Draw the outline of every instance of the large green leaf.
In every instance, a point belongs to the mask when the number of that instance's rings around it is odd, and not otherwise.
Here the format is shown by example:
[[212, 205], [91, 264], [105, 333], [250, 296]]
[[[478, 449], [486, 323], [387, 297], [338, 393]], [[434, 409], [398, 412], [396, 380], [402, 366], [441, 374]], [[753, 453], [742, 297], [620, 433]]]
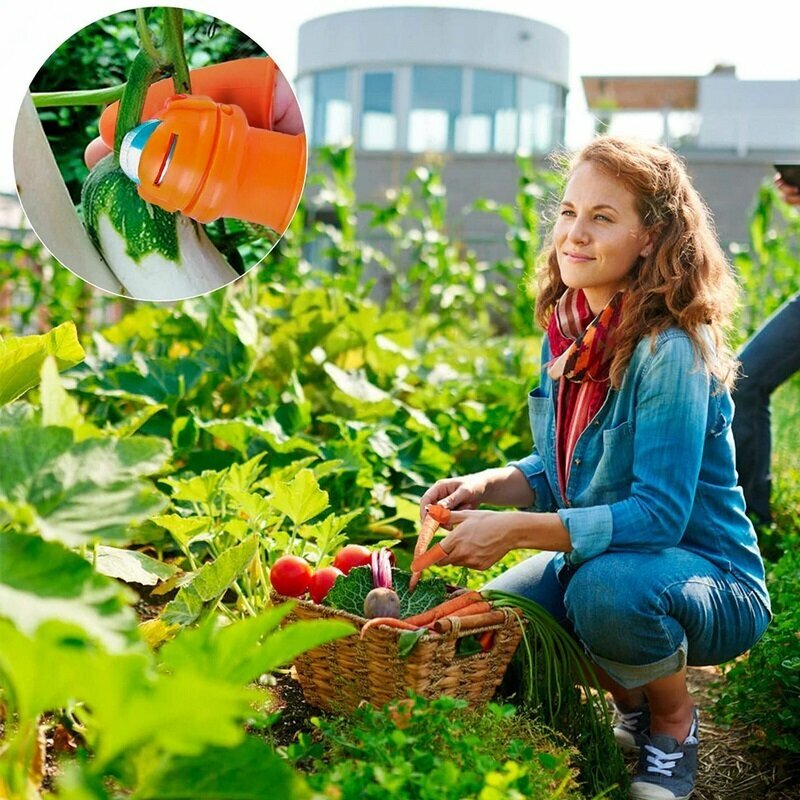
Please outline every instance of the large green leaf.
[[44, 541], [38, 537], [12, 532], [0, 533], [0, 616], [10, 619], [20, 630], [31, 635], [46, 620], [59, 620], [77, 625], [111, 651], [118, 651], [135, 639], [136, 617], [126, 603], [133, 600], [134, 595], [116, 582], [96, 573], [86, 560], [56, 543]]
[[214, 748], [206, 750], [199, 756], [172, 759], [166, 767], [151, 775], [133, 795], [133, 800], [262, 800], [269, 797], [284, 800], [304, 800], [311, 796], [303, 778], [292, 770], [263, 740], [249, 737], [234, 748]]
[[238, 621], [221, 629], [211, 617], [198, 627], [184, 631], [178, 637], [164, 645], [160, 652], [165, 667], [175, 670], [194, 669], [203, 674], [211, 674], [235, 684], [243, 684], [253, 681], [260, 675], [289, 663], [301, 652], [353, 633], [355, 629], [350, 623], [334, 620], [323, 620], [294, 623], [279, 631], [275, 629], [294, 606], [291, 602], [266, 610], [257, 616]]
[[253, 444], [263, 442], [272, 450], [278, 453], [289, 453], [298, 451], [318, 453], [318, 447], [311, 441], [299, 435], [288, 436], [278, 421], [272, 417], [262, 421], [253, 421], [244, 419], [226, 420], [212, 420], [199, 423], [200, 427], [206, 429], [215, 437], [235, 448], [244, 458], [249, 455]]
[[74, 444], [71, 430], [59, 427], [41, 427], [30, 425], [14, 429], [0, 430], [0, 451], [3, 455], [3, 468], [0, 472], [0, 526], [6, 517], [15, 518], [14, 508], [31, 517], [33, 529], [46, 538], [73, 546], [92, 541], [122, 542], [128, 538], [128, 525], [141, 521], [165, 507], [167, 499], [141, 478], [162, 468], [169, 454], [169, 444], [160, 439], [138, 436], [123, 440], [107, 439], [90, 439]]
[[66, 322], [45, 334], [14, 338], [0, 339], [0, 405], [4, 405], [20, 396], [38, 383], [41, 369], [45, 359], [49, 355], [54, 356], [58, 368], [62, 370], [78, 364], [84, 359], [85, 353], [78, 340], [77, 332], [73, 322]]
[[395, 405], [390, 395], [370, 382], [362, 370], [348, 372], [330, 363], [324, 363], [323, 368], [333, 382], [336, 388], [333, 394], [334, 399], [352, 409], [357, 419], [364, 420], [391, 417], [395, 410]]
[[175, 566], [164, 562], [137, 551], [105, 546], [98, 546], [96, 550], [96, 562], [95, 566], [97, 573], [122, 580], [126, 582], [152, 586], [173, 576], [179, 570]]
[[287, 483], [280, 483], [275, 486], [270, 499], [274, 507], [284, 513], [296, 524], [300, 524], [309, 520], [318, 515], [328, 507], [328, 493], [320, 489], [314, 473], [308, 469], [302, 469], [293, 480]]
[[[12, 709], [21, 722], [34, 720], [43, 713], [67, 706], [76, 697], [75, 686], [80, 676], [85, 675], [93, 647], [88, 640], [81, 637], [72, 625], [58, 620], [45, 621], [35, 632], [24, 632], [7, 619], [0, 618], [0, 684], [4, 689]], [[144, 660], [144, 653], [132, 657]]]
[[184, 517], [174, 514], [156, 515], [152, 518], [153, 522], [169, 531], [173, 538], [183, 551], [188, 551], [188, 546], [197, 541], [206, 541], [211, 539], [210, 527], [213, 521], [210, 516], [198, 516]]
[[190, 585], [182, 588], [173, 600], [166, 607], [160, 618], [165, 624], [185, 626], [197, 621], [204, 613], [213, 608], [232, 583], [239, 577], [255, 555], [257, 548], [257, 536], [251, 536], [241, 543], [222, 552], [215, 561], [205, 565], [200, 569]]

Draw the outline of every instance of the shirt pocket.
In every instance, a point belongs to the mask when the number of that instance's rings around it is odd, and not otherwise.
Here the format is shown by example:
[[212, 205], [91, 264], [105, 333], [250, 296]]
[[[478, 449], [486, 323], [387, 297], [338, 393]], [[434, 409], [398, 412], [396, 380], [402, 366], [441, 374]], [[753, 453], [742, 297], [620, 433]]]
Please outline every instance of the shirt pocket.
[[709, 399], [709, 410], [706, 429], [706, 436], [717, 437], [727, 432], [731, 425], [733, 416], [733, 404], [729, 391], [723, 387], [720, 392], [720, 386], [715, 380], [712, 384], [712, 392]]
[[552, 404], [550, 397], [543, 394], [538, 387], [529, 393], [528, 400], [529, 421], [534, 445], [541, 455], [544, 451], [547, 440], [548, 418]]
[[[611, 502], [618, 499], [619, 490], [626, 490], [631, 487], [633, 479], [633, 450], [634, 440], [632, 423], [628, 421], [602, 432], [602, 452], [590, 483], [590, 491], [604, 496], [604, 502]], [[614, 493], [615, 497], [605, 497], [610, 493]]]

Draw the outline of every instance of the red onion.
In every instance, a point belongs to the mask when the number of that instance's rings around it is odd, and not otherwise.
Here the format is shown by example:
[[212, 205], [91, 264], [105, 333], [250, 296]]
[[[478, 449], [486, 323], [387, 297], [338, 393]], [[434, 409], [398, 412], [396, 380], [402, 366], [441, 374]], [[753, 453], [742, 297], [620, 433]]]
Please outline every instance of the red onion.
[[391, 565], [392, 553], [388, 548], [383, 548], [378, 551], [371, 552], [371, 566], [373, 577], [373, 584], [374, 588], [383, 588], [392, 589], [392, 580]]

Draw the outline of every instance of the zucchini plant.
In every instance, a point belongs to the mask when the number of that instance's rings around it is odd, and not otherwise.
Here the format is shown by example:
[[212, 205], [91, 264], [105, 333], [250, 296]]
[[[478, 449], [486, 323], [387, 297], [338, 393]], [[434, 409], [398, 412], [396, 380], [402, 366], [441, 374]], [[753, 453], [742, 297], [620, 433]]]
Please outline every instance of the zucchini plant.
[[[120, 98], [114, 150], [96, 164], [84, 184], [81, 199], [83, 221], [90, 241], [112, 275], [101, 281], [80, 267], [81, 276], [113, 292], [117, 281], [123, 293], [141, 299], [169, 301], [203, 294], [233, 281], [239, 274], [211, 241], [201, 224], [179, 214], [165, 211], [139, 198], [135, 185], [122, 171], [119, 161], [121, 143], [126, 133], [139, 124], [148, 89], [154, 81], [168, 75], [172, 78], [176, 93], [191, 93], [191, 85], [183, 41], [183, 10], [173, 8], [136, 10], [140, 50], [130, 65], [127, 82], [121, 87], [108, 89], [34, 94], [34, 105], [40, 108], [77, 104], [102, 104]], [[68, 244], [75, 239], [74, 224], [51, 226], [44, 233], [48, 246], [67, 261], [73, 249]], [[157, 43], [149, 24], [161, 20], [161, 38]], [[28, 157], [21, 146], [18, 161], [24, 165], [38, 156]], [[43, 179], [50, 185], [60, 180], [51, 172]]]

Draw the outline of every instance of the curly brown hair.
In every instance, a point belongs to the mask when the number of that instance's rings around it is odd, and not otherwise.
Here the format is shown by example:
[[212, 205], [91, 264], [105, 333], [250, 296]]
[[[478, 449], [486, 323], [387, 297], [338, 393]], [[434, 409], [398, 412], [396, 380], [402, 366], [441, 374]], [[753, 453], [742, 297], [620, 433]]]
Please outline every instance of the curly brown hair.
[[[656, 334], [675, 325], [687, 333], [710, 373], [722, 384], [731, 387], [735, 381], [738, 364], [728, 344], [732, 314], [738, 301], [738, 285], [715, 235], [710, 213], [692, 184], [683, 163], [669, 148], [601, 135], [568, 160], [564, 171], [567, 180], [578, 165], [588, 161], [621, 182], [634, 195], [642, 226], [654, 234], [652, 251], [647, 257], [638, 257], [629, 276], [623, 316], [616, 337], [615, 354], [610, 367], [611, 386], [618, 389], [636, 345], [648, 334], [654, 347]], [[537, 277], [536, 320], [546, 330], [557, 301], [567, 288], [561, 278], [551, 232], [546, 243]]]

